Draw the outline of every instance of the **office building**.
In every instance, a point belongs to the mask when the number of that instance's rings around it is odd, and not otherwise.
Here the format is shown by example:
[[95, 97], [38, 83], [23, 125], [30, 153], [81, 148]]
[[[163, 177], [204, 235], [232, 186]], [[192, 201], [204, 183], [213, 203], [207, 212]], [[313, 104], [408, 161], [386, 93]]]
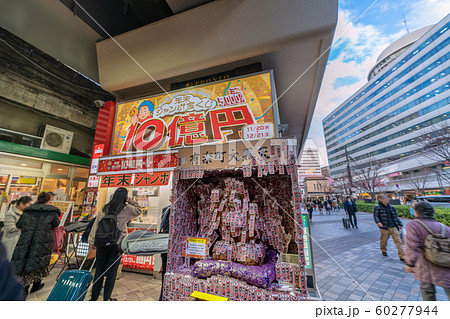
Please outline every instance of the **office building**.
[[[335, 179], [346, 173], [346, 159], [344, 147], [346, 147], [352, 165], [369, 161], [385, 161], [397, 163], [403, 159], [415, 156], [422, 151], [418, 137], [428, 132], [432, 127], [449, 121], [450, 107], [450, 15], [435, 25], [422, 28], [408, 34], [394, 42], [381, 53], [376, 64], [368, 75], [368, 82], [322, 120], [326, 143], [331, 177]], [[424, 168], [422, 163], [407, 160], [404, 165], [397, 165], [398, 169], [406, 171]], [[427, 166], [444, 165], [438, 161], [434, 163], [428, 163]]]

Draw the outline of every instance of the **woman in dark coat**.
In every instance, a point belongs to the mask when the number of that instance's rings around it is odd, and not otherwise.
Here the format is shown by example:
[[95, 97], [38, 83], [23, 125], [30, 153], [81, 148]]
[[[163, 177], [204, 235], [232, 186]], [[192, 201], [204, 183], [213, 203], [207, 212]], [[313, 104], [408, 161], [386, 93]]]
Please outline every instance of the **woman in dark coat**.
[[57, 227], [59, 223], [60, 210], [56, 207], [49, 204], [52, 198], [52, 193], [44, 192], [39, 195], [36, 203], [26, 208], [17, 223], [17, 228], [21, 229], [21, 234], [12, 257], [12, 262], [15, 267], [16, 273], [20, 276], [27, 296], [30, 285], [34, 284], [30, 292], [34, 292], [40, 289], [44, 286], [41, 282], [42, 278], [47, 276], [49, 272], [48, 268], [50, 261], [53, 245], [53, 236], [52, 229]]

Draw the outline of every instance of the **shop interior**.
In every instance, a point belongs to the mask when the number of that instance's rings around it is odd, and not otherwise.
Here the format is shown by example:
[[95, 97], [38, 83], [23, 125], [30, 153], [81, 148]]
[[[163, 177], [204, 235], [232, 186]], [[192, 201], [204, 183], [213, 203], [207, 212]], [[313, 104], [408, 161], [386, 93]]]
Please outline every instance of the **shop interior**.
[[[141, 206], [142, 212], [141, 216], [140, 216], [133, 221], [134, 222], [142, 223], [151, 229], [158, 229], [160, 222], [160, 218], [163, 208], [170, 205], [171, 180], [168, 185], [162, 186], [131, 187], [126, 187], [128, 191], [129, 196]], [[107, 203], [117, 189], [116, 187], [110, 187], [108, 188], [100, 188], [97, 206], [99, 210]]]
[[45, 191], [50, 191], [55, 193], [55, 200], [64, 201], [74, 201], [74, 215], [80, 213], [83, 203], [83, 198], [90, 170], [86, 167], [76, 166], [68, 164], [51, 162], [39, 159], [5, 154], [1, 154], [0, 161], [0, 189], [1, 201], [0, 220], [2, 220], [5, 213], [10, 202], [22, 196], [30, 196], [35, 200], [40, 192]]

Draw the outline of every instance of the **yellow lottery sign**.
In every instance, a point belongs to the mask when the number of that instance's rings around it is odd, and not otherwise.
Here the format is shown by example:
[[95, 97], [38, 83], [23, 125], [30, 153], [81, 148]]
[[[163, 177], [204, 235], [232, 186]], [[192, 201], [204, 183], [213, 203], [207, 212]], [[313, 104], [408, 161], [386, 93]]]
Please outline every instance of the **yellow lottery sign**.
[[209, 246], [209, 239], [207, 238], [188, 237], [184, 237], [184, 240], [186, 244], [185, 249], [183, 252], [183, 256], [186, 257], [192, 258], [205, 259], [206, 258]]
[[276, 133], [277, 113], [273, 88], [272, 72], [266, 72], [261, 73], [202, 86], [194, 87], [133, 101], [117, 104], [115, 127], [111, 155], [119, 154], [191, 147], [200, 145], [224, 143], [235, 140], [257, 140], [277, 137]]

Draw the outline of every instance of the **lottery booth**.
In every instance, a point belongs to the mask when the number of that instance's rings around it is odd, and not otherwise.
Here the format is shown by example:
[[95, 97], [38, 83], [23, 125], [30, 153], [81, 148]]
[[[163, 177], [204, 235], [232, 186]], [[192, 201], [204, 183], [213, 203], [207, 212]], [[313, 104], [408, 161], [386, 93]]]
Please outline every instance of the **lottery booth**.
[[[307, 263], [311, 263], [309, 241], [305, 242], [303, 218], [300, 208], [301, 198], [298, 182], [293, 143], [287, 139], [269, 139], [251, 143], [240, 142], [225, 144], [220, 151], [211, 146], [179, 150], [179, 167], [174, 171], [170, 225], [168, 267], [164, 283], [164, 300], [187, 300], [194, 291], [227, 298], [231, 300], [306, 300], [319, 297], [314, 289], [308, 288]], [[223, 152], [225, 161], [211, 160], [198, 166], [190, 165], [189, 159], [198, 155], [201, 159], [217, 152]]]
[[[305, 300], [314, 298], [314, 281], [312, 255], [309, 237], [303, 230], [308, 230], [308, 218], [302, 215], [295, 160], [295, 140], [282, 139], [272, 71], [265, 71], [250, 75], [183, 89], [138, 100], [119, 103], [116, 108], [109, 154], [99, 157], [90, 167], [97, 174], [89, 179], [99, 184], [97, 207], [101, 207], [117, 187], [127, 187], [133, 196], [147, 211], [133, 228], [158, 228], [161, 210], [171, 201], [168, 267], [164, 282], [164, 300], [185, 300], [195, 291], [236, 300]], [[158, 198], [152, 198], [152, 187], [158, 187]], [[156, 215], [152, 213], [150, 203], [157, 203]]]
[[[163, 208], [170, 205], [170, 195], [172, 184], [172, 170], [176, 168], [178, 156], [176, 152], [167, 152], [161, 153], [155, 152], [155, 153], [143, 155], [129, 155], [107, 156], [101, 157], [99, 161], [97, 176], [101, 177], [97, 206], [100, 210], [107, 203], [117, 188], [122, 187], [126, 188], [130, 197], [141, 206], [142, 212], [136, 219], [128, 224], [128, 233], [138, 230], [149, 230], [157, 232], [159, 223], [159, 219]], [[125, 254], [121, 261], [125, 271], [131, 271], [152, 274], [160, 270], [155, 268], [155, 256], [139, 256], [131, 254]]]

